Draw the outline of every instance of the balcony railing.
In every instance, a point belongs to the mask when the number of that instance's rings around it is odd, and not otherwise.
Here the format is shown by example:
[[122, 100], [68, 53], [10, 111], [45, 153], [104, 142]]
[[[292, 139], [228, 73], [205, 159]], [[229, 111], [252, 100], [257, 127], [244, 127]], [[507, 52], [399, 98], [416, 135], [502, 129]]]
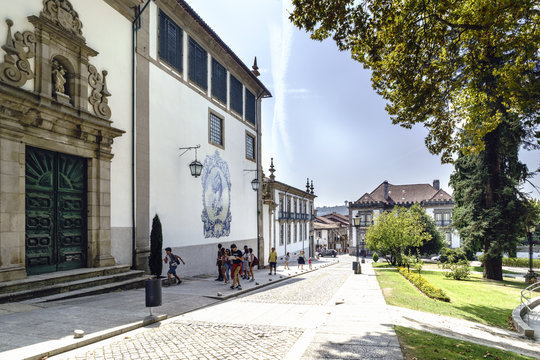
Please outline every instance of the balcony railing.
[[452, 220], [436, 220], [435, 222], [436, 226], [450, 226], [452, 224]]

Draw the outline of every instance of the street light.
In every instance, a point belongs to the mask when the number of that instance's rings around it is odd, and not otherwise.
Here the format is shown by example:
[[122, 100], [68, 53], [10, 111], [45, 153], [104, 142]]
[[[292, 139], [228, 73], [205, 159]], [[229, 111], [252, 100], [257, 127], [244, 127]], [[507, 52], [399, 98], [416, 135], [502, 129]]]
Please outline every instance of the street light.
[[359, 244], [358, 233], [358, 229], [361, 224], [361, 219], [357, 214], [357, 216], [353, 218], [353, 225], [356, 229], [356, 269], [353, 264], [353, 271], [354, 269], [356, 274], [361, 274], [361, 266], [359, 260]]
[[532, 238], [534, 233], [536, 229], [535, 226], [528, 226], [527, 230], [527, 234], [529, 245], [529, 270], [527, 274], [525, 276], [526, 280], [532, 283], [536, 279], [536, 275], [534, 271], [533, 270], [533, 242]]

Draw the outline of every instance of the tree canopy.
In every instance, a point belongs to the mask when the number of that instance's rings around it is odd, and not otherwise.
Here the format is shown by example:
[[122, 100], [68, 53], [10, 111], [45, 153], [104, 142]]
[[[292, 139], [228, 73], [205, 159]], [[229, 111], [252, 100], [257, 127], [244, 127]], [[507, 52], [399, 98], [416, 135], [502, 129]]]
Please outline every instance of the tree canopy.
[[313, 39], [320, 40], [332, 37], [341, 51], [350, 50], [353, 58], [372, 70], [372, 84], [374, 89], [388, 101], [386, 108], [394, 123], [409, 128], [421, 122], [429, 131], [425, 141], [430, 153], [441, 155], [442, 162], [451, 162], [459, 149], [469, 153], [477, 153], [484, 149], [486, 135], [496, 129], [506, 117], [516, 118], [523, 133], [522, 140], [529, 145], [540, 141], [540, 132], [536, 132], [540, 111], [540, 62], [539, 57], [540, 35], [540, 4], [538, 0], [400, 0], [293, 0], [294, 8], [290, 18], [296, 26], [309, 32]]
[[440, 231], [436, 227], [434, 219], [426, 213], [425, 209], [416, 203], [408, 210], [411, 212], [416, 213], [417, 218], [424, 231], [430, 235], [430, 239], [426, 241], [422, 244], [420, 246], [409, 249], [413, 254], [419, 253], [425, 255], [429, 255], [438, 253], [447, 245]]
[[431, 235], [427, 232], [423, 225], [421, 217], [418, 212], [410, 211], [402, 207], [396, 207], [390, 212], [385, 212], [379, 215], [372, 225], [368, 229], [366, 233], [366, 245], [370, 250], [378, 252], [386, 256], [394, 266], [406, 248], [415, 248], [420, 246], [431, 239]]

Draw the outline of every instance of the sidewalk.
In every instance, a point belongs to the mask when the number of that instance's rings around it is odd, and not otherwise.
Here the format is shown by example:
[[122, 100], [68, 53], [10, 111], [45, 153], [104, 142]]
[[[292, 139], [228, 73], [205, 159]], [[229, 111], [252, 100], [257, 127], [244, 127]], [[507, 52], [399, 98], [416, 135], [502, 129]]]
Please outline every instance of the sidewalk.
[[362, 274], [356, 275], [352, 274], [352, 258], [343, 262], [331, 270], [351, 272], [351, 274], [335, 295], [329, 304], [328, 315], [320, 325], [314, 330], [307, 330], [286, 356], [284, 360], [341, 359], [381, 359], [396, 360], [403, 359], [402, 352], [381, 290], [370, 262], [361, 264]]
[[[278, 266], [277, 275], [268, 276], [268, 269], [255, 270], [255, 282], [242, 281], [242, 290], [232, 290], [221, 282], [215, 281], [215, 277], [203, 277], [183, 278], [182, 284], [178, 286], [164, 287], [162, 294], [162, 306], [152, 309], [153, 313], [158, 315], [150, 316], [149, 308], [145, 308], [145, 289], [139, 289], [109, 293], [81, 298], [45, 303], [32, 304], [27, 302], [0, 304], [0, 359], [39, 359], [47, 355], [53, 355], [111, 337], [164, 319], [208, 306], [224, 300], [297, 275], [301, 273], [293, 262], [290, 270], [284, 270], [282, 266]], [[322, 258], [313, 262], [314, 271], [322, 266], [327, 266], [338, 262], [333, 258]], [[73, 333], [77, 328], [85, 332], [84, 337], [75, 339]], [[308, 271], [308, 266], [304, 264], [304, 272]]]

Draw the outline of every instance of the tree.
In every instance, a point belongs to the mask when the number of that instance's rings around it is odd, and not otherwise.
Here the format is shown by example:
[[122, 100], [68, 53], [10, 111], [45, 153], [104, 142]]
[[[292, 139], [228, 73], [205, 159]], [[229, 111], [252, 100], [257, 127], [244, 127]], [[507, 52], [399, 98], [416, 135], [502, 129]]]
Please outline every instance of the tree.
[[419, 253], [425, 255], [435, 254], [440, 252], [442, 248], [444, 248], [446, 244], [440, 231], [436, 227], [434, 219], [426, 213], [425, 209], [418, 204], [414, 204], [408, 211], [415, 213], [417, 217], [424, 232], [428, 233], [430, 235], [430, 239], [424, 242], [421, 246], [409, 249], [411, 253]]
[[494, 219], [510, 211], [502, 210], [505, 200], [519, 201], [516, 192], [526, 170], [518, 160], [517, 153], [520, 145], [534, 147], [540, 143], [540, 116], [540, 61], [538, 56], [540, 43], [540, 12], [538, 0], [501, 0], [495, 1], [473, 0], [452, 1], [448, 0], [363, 0], [292, 0], [295, 8], [290, 17], [294, 24], [310, 32], [313, 39], [320, 40], [332, 37], [340, 50], [350, 50], [353, 58], [372, 70], [372, 84], [375, 90], [388, 101], [386, 108], [394, 123], [409, 128], [420, 122], [428, 129], [425, 145], [432, 154], [440, 154], [442, 162], [452, 162], [459, 151], [465, 157], [471, 154], [470, 165], [476, 164], [484, 175], [484, 183], [477, 183], [477, 195], [484, 198], [467, 205], [468, 197], [462, 197], [462, 207], [483, 206], [475, 209], [478, 221], [493, 227], [483, 226], [484, 248], [490, 250], [486, 260], [489, 270], [484, 275], [495, 280], [503, 270], [499, 264], [505, 240], [513, 244], [516, 234], [513, 226], [508, 230], [500, 227], [506, 219]]
[[150, 273], [155, 276], [159, 278], [161, 276], [163, 263], [162, 262], [162, 245], [163, 241], [162, 232], [162, 226], [158, 215], [156, 214], [153, 219], [151, 232], [150, 237], [150, 250], [149, 263]]
[[404, 251], [408, 247], [419, 247], [425, 242], [430, 240], [431, 235], [424, 231], [421, 220], [418, 214], [401, 207], [395, 207], [392, 212], [380, 214], [373, 225], [369, 227], [366, 233], [366, 244], [369, 249], [380, 253], [386, 256], [392, 265], [396, 265]]
[[[522, 220], [526, 213], [523, 194], [518, 190], [518, 184], [527, 178], [527, 167], [518, 161], [518, 147], [514, 145], [518, 137], [505, 135], [496, 139], [498, 148], [496, 160], [488, 159], [491, 155], [487, 150], [475, 155], [465, 155], [461, 153], [455, 163], [455, 172], [451, 175], [450, 184], [455, 190], [453, 195], [456, 203], [453, 213], [453, 224], [459, 231], [465, 248], [473, 252], [484, 251], [484, 277], [489, 279], [502, 280], [502, 257], [505, 252], [514, 253], [522, 231]], [[513, 131], [503, 123], [496, 131]], [[493, 168], [494, 162], [497, 166], [497, 172]], [[513, 144], [510, 139], [515, 139]], [[495, 140], [490, 137], [489, 141]]]

